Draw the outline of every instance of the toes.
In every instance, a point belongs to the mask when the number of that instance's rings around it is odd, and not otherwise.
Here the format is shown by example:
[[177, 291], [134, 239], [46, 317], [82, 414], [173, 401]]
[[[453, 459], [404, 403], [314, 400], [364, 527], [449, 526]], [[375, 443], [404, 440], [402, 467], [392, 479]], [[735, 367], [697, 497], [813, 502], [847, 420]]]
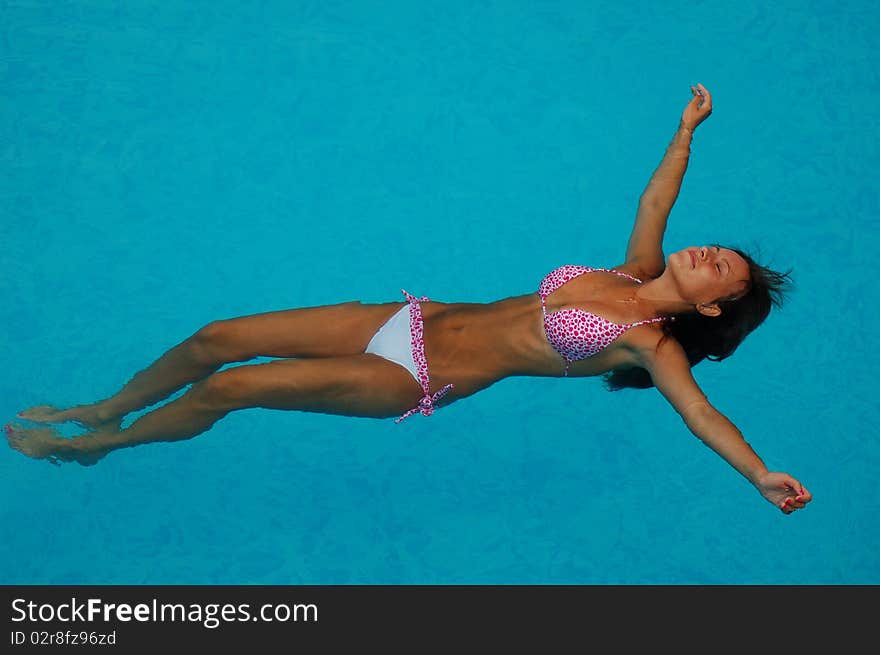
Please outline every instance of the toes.
[[57, 411], [53, 406], [47, 405], [42, 405], [38, 406], [35, 406], [22, 411], [18, 415], [19, 417], [31, 420], [39, 418]]
[[4, 428], [8, 445], [15, 450], [21, 451], [22, 445], [24, 440], [23, 435], [18, 432], [8, 423]]
[[[17, 414], [18, 418], [41, 425], [50, 424], [58, 424], [70, 422], [86, 430], [94, 430], [104, 425], [95, 421], [90, 413], [80, 408], [74, 408], [62, 410], [50, 405], [42, 405], [29, 408]], [[116, 422], [121, 424], [121, 418]]]

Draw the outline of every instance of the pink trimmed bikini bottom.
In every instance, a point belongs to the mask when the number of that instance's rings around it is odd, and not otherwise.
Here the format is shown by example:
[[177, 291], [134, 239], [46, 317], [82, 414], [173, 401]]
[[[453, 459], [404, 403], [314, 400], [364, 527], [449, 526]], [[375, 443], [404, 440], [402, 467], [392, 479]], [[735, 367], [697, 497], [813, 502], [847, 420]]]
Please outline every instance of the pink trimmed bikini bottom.
[[398, 423], [417, 412], [429, 417], [435, 409], [435, 403], [453, 388], [454, 384], [447, 384], [432, 395], [429, 390], [430, 381], [427, 362], [424, 352], [424, 329], [420, 302], [430, 302], [428, 297], [417, 298], [402, 290], [408, 302], [383, 324], [367, 345], [365, 352], [378, 355], [401, 366], [411, 373], [422, 388], [424, 395], [416, 406], [394, 421]]

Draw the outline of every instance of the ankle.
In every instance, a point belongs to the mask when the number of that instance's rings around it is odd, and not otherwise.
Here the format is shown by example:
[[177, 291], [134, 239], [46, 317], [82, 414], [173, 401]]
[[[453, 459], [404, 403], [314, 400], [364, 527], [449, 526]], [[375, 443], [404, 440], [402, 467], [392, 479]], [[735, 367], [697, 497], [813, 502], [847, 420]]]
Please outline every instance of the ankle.
[[106, 452], [109, 449], [117, 445], [120, 440], [118, 433], [92, 433], [85, 435], [78, 436], [68, 440], [66, 448], [69, 454], [84, 455]]

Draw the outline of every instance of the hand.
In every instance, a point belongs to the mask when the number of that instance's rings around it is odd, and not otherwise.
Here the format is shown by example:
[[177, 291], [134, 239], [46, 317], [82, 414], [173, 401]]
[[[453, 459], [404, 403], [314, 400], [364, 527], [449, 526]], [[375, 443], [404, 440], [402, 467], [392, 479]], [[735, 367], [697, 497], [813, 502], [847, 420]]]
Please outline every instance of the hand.
[[694, 96], [685, 108], [681, 121], [681, 126], [693, 132], [696, 127], [711, 114], [712, 106], [711, 95], [703, 85], [698, 83], [696, 87], [692, 86], [691, 90]]
[[790, 514], [796, 510], [804, 508], [806, 504], [812, 500], [812, 495], [800, 482], [786, 473], [774, 472], [768, 472], [760, 479], [756, 485], [763, 497], [777, 507], [785, 514]]

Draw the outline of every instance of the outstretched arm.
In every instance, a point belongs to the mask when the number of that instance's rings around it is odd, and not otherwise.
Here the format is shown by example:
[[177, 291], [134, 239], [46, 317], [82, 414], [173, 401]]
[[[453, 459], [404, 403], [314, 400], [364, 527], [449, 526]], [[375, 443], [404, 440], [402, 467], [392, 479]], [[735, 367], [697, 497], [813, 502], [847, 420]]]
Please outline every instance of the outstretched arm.
[[810, 492], [795, 478], [785, 473], [768, 471], [766, 465], [745, 440], [742, 434], [732, 422], [712, 406], [693, 378], [689, 362], [680, 344], [673, 339], [664, 341], [661, 346], [643, 351], [640, 356], [643, 365], [650, 373], [656, 387], [677, 411], [691, 432], [720, 456], [755, 486], [762, 496], [786, 514], [802, 508], [812, 499]]
[[640, 198], [635, 225], [627, 245], [626, 262], [635, 265], [647, 275], [653, 278], [661, 273], [665, 265], [662, 244], [669, 214], [677, 198], [688, 163], [693, 132], [700, 123], [712, 113], [711, 95], [701, 83], [691, 89], [693, 97], [685, 108], [678, 128], [659, 166], [654, 172]]
[[812, 498], [808, 490], [796, 479], [785, 473], [769, 471], [760, 458], [746, 441], [741, 433], [732, 422], [707, 402], [692, 407], [687, 413], [685, 421], [692, 433], [718, 454], [752, 483], [764, 498], [787, 514], [804, 507]]

